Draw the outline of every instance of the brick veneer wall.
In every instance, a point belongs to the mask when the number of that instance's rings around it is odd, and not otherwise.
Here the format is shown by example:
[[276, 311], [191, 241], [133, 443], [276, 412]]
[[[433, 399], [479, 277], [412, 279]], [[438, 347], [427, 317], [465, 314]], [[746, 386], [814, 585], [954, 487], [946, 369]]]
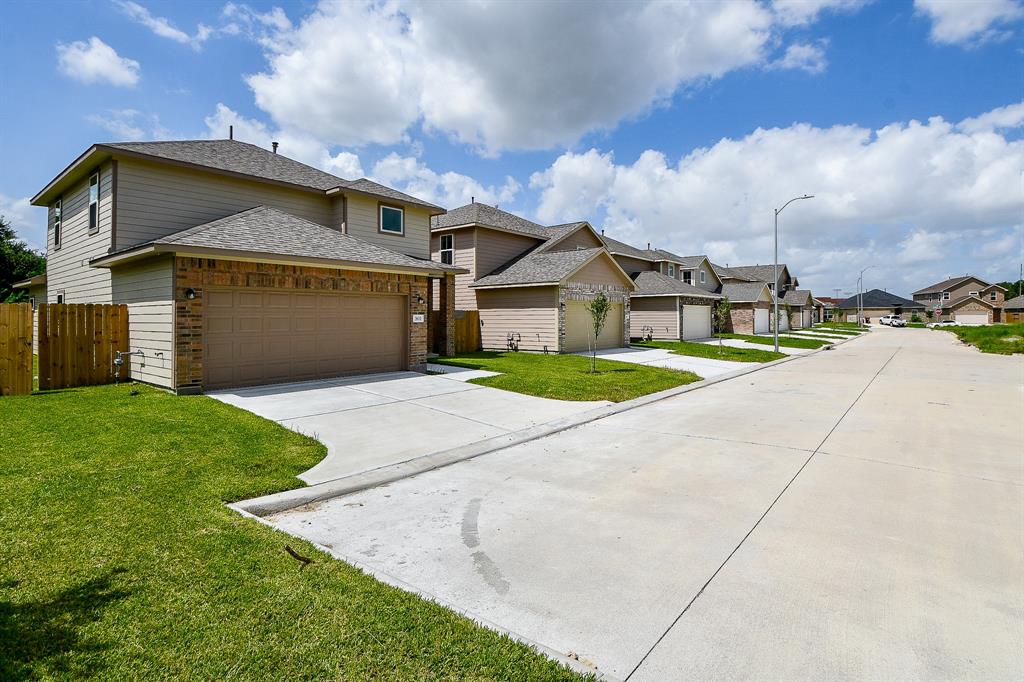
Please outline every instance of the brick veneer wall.
[[630, 303], [629, 292], [626, 288], [611, 285], [595, 284], [568, 283], [559, 288], [558, 325], [558, 344], [559, 352], [564, 352], [566, 332], [566, 301], [591, 301], [601, 292], [613, 303], [623, 303], [624, 316], [623, 325], [623, 338], [622, 343], [624, 347], [629, 345], [630, 313]]
[[[207, 287], [267, 288], [271, 289], [362, 293], [405, 294], [408, 298], [408, 365], [410, 369], [421, 369], [425, 366], [428, 347], [428, 324], [412, 322], [412, 314], [429, 315], [428, 277], [419, 275], [386, 273], [223, 260], [177, 257], [175, 264], [175, 320], [174, 331], [175, 361], [174, 384], [179, 393], [201, 392], [203, 379], [203, 291]], [[185, 293], [190, 287], [197, 294], [193, 300], [187, 299]], [[417, 293], [423, 303], [417, 301]]]
[[729, 328], [725, 330], [726, 333], [749, 334], [754, 334], [754, 308], [760, 309], [770, 310], [771, 304], [764, 302], [759, 302], [754, 304], [748, 303], [737, 303], [733, 302], [731, 307]]

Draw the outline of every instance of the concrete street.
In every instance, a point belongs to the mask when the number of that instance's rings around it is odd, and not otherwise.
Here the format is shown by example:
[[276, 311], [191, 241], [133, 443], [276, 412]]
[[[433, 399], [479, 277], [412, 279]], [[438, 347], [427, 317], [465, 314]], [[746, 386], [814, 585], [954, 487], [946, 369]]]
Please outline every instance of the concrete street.
[[337, 556], [558, 653], [572, 654], [610, 678], [637, 680], [778, 679], [939, 679], [1020, 680], [1024, 671], [1024, 358], [983, 355], [942, 331], [880, 328], [853, 342], [546, 437], [384, 486], [270, 517], [281, 529], [319, 543]]

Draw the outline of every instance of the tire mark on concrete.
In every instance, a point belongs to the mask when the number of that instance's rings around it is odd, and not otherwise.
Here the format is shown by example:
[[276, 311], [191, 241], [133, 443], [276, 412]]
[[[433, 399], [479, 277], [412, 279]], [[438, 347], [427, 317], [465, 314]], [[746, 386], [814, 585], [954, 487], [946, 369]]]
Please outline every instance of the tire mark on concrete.
[[[510, 583], [504, 577], [497, 565], [484, 551], [478, 550], [472, 554], [475, 570], [489, 586], [493, 588], [498, 594], [503, 595], [509, 593]], [[482, 498], [474, 498], [469, 501], [464, 512], [461, 527], [461, 535], [463, 543], [469, 548], [473, 549], [479, 546], [479, 516]]]

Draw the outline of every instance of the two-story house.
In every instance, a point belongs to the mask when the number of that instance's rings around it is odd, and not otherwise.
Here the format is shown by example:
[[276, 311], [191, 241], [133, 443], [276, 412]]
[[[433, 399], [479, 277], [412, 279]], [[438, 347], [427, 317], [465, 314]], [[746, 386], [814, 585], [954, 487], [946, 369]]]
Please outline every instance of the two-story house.
[[[810, 290], [799, 289], [799, 280], [790, 274], [787, 264], [779, 263], [776, 270], [776, 265], [733, 266], [729, 267], [715, 265], [714, 267], [725, 284], [741, 284], [764, 283], [772, 296], [778, 296], [779, 314], [779, 330], [784, 331], [811, 326], [815, 320], [816, 303]], [[753, 318], [753, 333], [762, 333], [772, 331], [771, 312], [758, 312], [768, 310], [763, 306], [764, 300], [759, 300], [755, 306]], [[745, 328], [749, 326], [748, 314], [745, 307], [741, 307], [742, 314], [737, 321]], [[775, 300], [770, 298], [769, 309]]]
[[442, 266], [462, 268], [455, 278], [455, 307], [457, 311], [478, 311], [482, 348], [489, 349], [532, 351], [556, 353], [586, 351], [594, 344], [591, 318], [586, 304], [602, 292], [611, 302], [611, 309], [597, 342], [597, 348], [614, 348], [628, 344], [630, 294], [636, 287], [608, 252], [601, 239], [589, 223], [583, 221], [546, 227], [492, 206], [475, 201], [432, 218], [431, 257]]
[[637, 287], [631, 295], [630, 334], [631, 338], [648, 338], [662, 340], [686, 340], [710, 337], [713, 331], [713, 305], [723, 297], [715, 292], [722, 285], [706, 256], [681, 256], [662, 249], [640, 249], [602, 234], [602, 239], [615, 260], [630, 275]]
[[916, 291], [911, 295], [914, 301], [922, 304], [931, 312], [934, 320], [953, 320], [960, 324], [989, 324], [1001, 322], [1003, 317], [1002, 312], [1006, 291], [1003, 287], [988, 282], [972, 275], [966, 275], [945, 280]]
[[[231, 139], [190, 141], [93, 144], [43, 188], [31, 201], [48, 209], [46, 296], [50, 303], [126, 303], [129, 313], [132, 378], [183, 392], [423, 367], [427, 357], [429, 302], [436, 286], [445, 312], [454, 309], [454, 275], [459, 269], [430, 260], [430, 218], [444, 213], [444, 209], [366, 179], [344, 180], [266, 149]], [[450, 330], [451, 314], [441, 322]]]

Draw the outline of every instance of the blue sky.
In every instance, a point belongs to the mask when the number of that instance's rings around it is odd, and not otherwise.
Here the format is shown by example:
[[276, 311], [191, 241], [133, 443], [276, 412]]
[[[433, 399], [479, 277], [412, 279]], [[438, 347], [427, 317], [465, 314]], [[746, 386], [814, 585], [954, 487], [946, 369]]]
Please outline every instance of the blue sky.
[[1022, 257], [1022, 216], [1024, 7], [1019, 0], [870, 2], [854, 0], [650, 4], [634, 3], [300, 3], [140, 2], [99, 0], [73, 3], [9, 2], [0, 7], [0, 55], [7, 66], [1, 129], [8, 163], [0, 167], [0, 207], [30, 243], [42, 244], [44, 212], [25, 201], [93, 141], [222, 137], [233, 123], [238, 138], [261, 145], [279, 139], [281, 152], [345, 177], [363, 174], [453, 209], [473, 196], [548, 224], [584, 218], [618, 238], [734, 264], [770, 262], [772, 208], [801, 193], [817, 196], [788, 208], [782, 217], [782, 257], [819, 296], [852, 290], [859, 269], [873, 264], [866, 283], [905, 294], [936, 279], [969, 271], [994, 280], [1015, 277]]

